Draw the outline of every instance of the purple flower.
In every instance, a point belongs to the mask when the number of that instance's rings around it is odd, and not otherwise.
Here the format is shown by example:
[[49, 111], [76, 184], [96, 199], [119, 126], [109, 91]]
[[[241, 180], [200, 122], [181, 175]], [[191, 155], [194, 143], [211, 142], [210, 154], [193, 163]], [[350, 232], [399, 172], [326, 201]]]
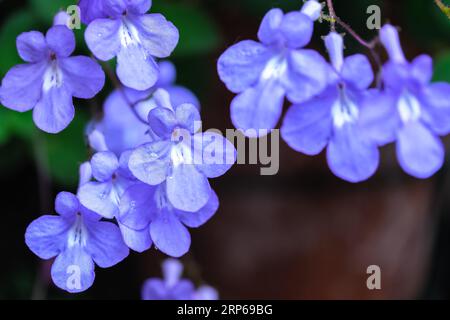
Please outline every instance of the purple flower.
[[285, 14], [279, 9], [273, 9], [267, 13], [263, 20], [258, 33], [259, 42], [248, 40], [242, 41], [234, 45], [223, 53], [218, 62], [218, 70], [221, 80], [225, 83], [229, 90], [237, 94], [231, 105], [231, 116], [235, 127], [242, 129], [249, 137], [261, 135], [247, 130], [271, 130], [275, 128], [281, 116], [285, 96], [294, 103], [301, 103], [320, 93], [328, 83], [327, 75], [328, 67], [325, 60], [316, 52], [312, 50], [299, 50], [310, 42], [313, 33], [314, 21], [320, 14], [322, 7], [317, 1], [311, 0], [306, 3], [301, 12], [292, 12]]
[[168, 93], [160, 88], [154, 95], [154, 101], [158, 107], [151, 110], [148, 117], [150, 127], [156, 138], [155, 141], [139, 147], [130, 155], [129, 168], [135, 177], [145, 183], [156, 186], [165, 182], [165, 186], [170, 203], [176, 208], [183, 211], [196, 212], [206, 205], [210, 197], [211, 191], [208, 178], [219, 177], [229, 170], [236, 160], [236, 151], [233, 145], [221, 135], [211, 132], [197, 133], [201, 126], [200, 115], [197, 108], [191, 104], [182, 104], [173, 109]]
[[58, 133], [67, 127], [74, 117], [74, 109], [72, 97], [87, 99], [94, 97], [102, 88], [105, 80], [105, 76], [101, 68], [93, 59], [82, 56], [70, 57], [75, 48], [75, 38], [73, 32], [65, 26], [58, 25], [52, 27], [45, 36], [39, 32], [33, 31], [21, 34], [17, 39], [17, 48], [22, 59], [29, 63], [12, 67], [3, 80], [0, 92], [0, 100], [3, 105], [11, 109], [21, 112], [29, 111], [34, 108], [33, 117], [35, 124], [41, 129], [49, 133]]
[[102, 18], [107, 18], [107, 14], [104, 8], [104, 5], [105, 7], [107, 1], [103, 0], [80, 0], [79, 2], [79, 6], [81, 13], [81, 21], [86, 24], [90, 23], [94, 20]]
[[137, 232], [140, 236], [136, 241], [144, 242], [149, 236], [157, 248], [168, 255], [174, 257], [180, 257], [187, 253], [191, 244], [191, 238], [187, 227], [192, 228], [197, 228], [203, 225], [217, 212], [219, 205], [219, 201], [215, 192], [211, 190], [207, 204], [202, 208], [196, 212], [186, 212], [174, 208], [168, 199], [165, 185], [162, 184], [156, 187], [140, 183], [128, 188], [123, 195], [120, 207], [120, 215], [118, 219], [119, 223]]
[[[183, 103], [190, 103], [200, 108], [200, 103], [194, 94], [187, 89], [181, 86], [175, 85], [176, 73], [174, 65], [168, 61], [159, 61], [160, 76], [156, 85], [151, 89], [144, 91], [139, 91], [128, 88], [124, 88], [122, 92], [118, 90], [114, 91], [107, 99], [104, 105], [104, 116], [102, 120], [94, 125], [95, 130], [100, 131], [104, 136], [107, 149], [119, 155], [125, 151], [133, 149], [145, 143], [151, 142], [152, 139], [149, 133], [149, 127], [146, 123], [149, 111], [153, 108], [153, 104], [151, 100], [151, 96], [157, 88], [164, 88], [170, 95], [172, 105], [179, 105]], [[132, 110], [130, 104], [134, 105], [139, 118], [136, 115]], [[97, 148], [96, 151], [102, 151]]]
[[321, 95], [305, 103], [293, 105], [286, 115], [281, 131], [284, 140], [295, 150], [309, 155], [318, 155], [326, 146], [328, 163], [334, 174], [343, 179], [352, 182], [359, 182], [367, 179], [375, 173], [379, 162], [379, 153], [377, 144], [365, 136], [364, 127], [360, 126], [359, 117], [361, 106], [367, 90], [374, 78], [371, 66], [367, 58], [359, 54], [343, 58], [343, 40], [341, 36], [333, 32], [326, 37], [325, 41], [333, 66], [334, 80]]
[[214, 288], [207, 286], [203, 286], [196, 290], [192, 282], [186, 279], [180, 279], [183, 271], [183, 265], [177, 260], [168, 259], [162, 264], [164, 279], [152, 278], [147, 280], [144, 284], [142, 290], [142, 299], [145, 300], [218, 300], [218, 293]]
[[54, 283], [60, 288], [69, 292], [74, 293], [85, 291], [93, 284], [95, 276], [94, 263], [104, 269], [115, 265], [127, 257], [129, 251], [123, 241], [118, 227], [112, 223], [100, 221], [100, 216], [90, 212], [81, 206], [76, 196], [70, 193], [62, 192], [56, 198], [55, 207], [60, 216], [43, 216], [32, 222], [27, 229], [25, 236], [27, 246], [38, 256], [43, 259], [49, 259], [56, 257], [51, 270], [51, 275]]
[[410, 63], [406, 59], [402, 50], [397, 30], [392, 25], [385, 25], [380, 32], [381, 40], [389, 55], [390, 59], [383, 68], [383, 78], [385, 86], [385, 92], [374, 96], [370, 107], [365, 108], [361, 116], [368, 133], [371, 137], [381, 145], [397, 141], [396, 147], [397, 157], [401, 166], [406, 173], [418, 178], [428, 178], [438, 171], [443, 165], [445, 151], [439, 136], [448, 134], [450, 130], [450, 85], [446, 83], [430, 83], [433, 74], [432, 59], [426, 55], [421, 55]]
[[151, 0], [104, 0], [104, 10], [110, 18], [106, 19], [97, 19], [90, 23], [85, 34], [86, 43], [95, 56], [100, 60], [107, 61], [117, 56], [117, 74], [122, 83], [126, 86], [138, 90], [146, 90], [154, 86], [158, 79], [159, 73], [159, 68], [154, 58], [163, 58], [168, 57], [177, 45], [179, 37], [178, 30], [160, 14], [145, 14], [151, 7]]

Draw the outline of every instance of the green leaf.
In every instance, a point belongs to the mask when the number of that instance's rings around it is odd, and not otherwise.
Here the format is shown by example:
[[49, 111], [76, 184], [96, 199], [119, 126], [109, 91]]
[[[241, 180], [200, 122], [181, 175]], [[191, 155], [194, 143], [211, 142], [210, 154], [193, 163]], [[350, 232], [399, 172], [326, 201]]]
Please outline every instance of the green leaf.
[[434, 81], [441, 81], [450, 82], [450, 52], [445, 52], [447, 53], [442, 54], [435, 59], [435, 64]]
[[180, 40], [177, 48], [174, 53], [174, 56], [181, 56], [202, 54], [206, 54], [216, 49], [220, 42], [220, 37], [217, 26], [212, 18], [204, 11], [200, 7], [192, 5], [179, 3], [168, 3], [159, 1], [154, 3], [151, 12], [160, 13], [162, 14], [177, 27], [180, 33]]
[[36, 18], [30, 11], [21, 11], [20, 12], [14, 13], [3, 23], [0, 33], [0, 42], [2, 47], [0, 51], [0, 71], [3, 76], [13, 65], [23, 63], [17, 52], [16, 45], [16, 39], [19, 34], [31, 30], [36, 27]]
[[78, 175], [79, 165], [87, 159], [87, 149], [84, 138], [84, 131], [86, 126], [87, 120], [83, 114], [79, 113], [76, 116], [73, 122], [62, 132], [56, 135], [52, 135], [39, 132], [40, 136], [38, 140], [42, 142], [43, 151], [47, 154], [47, 169], [53, 180], [63, 186], [70, 187], [76, 186], [78, 181]]
[[77, 0], [28, 0], [32, 10], [35, 15], [44, 22], [49, 25], [52, 25], [53, 19], [58, 12], [62, 10], [66, 10], [68, 6], [77, 4]]

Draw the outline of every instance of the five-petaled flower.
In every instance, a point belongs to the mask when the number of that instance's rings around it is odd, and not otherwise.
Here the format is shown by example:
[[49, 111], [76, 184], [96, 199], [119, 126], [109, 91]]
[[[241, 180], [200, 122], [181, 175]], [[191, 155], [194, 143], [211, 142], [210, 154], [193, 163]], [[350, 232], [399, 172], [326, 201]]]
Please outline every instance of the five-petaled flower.
[[390, 60], [384, 65], [382, 73], [385, 86], [385, 90], [372, 99], [372, 103], [361, 114], [362, 120], [368, 134], [381, 145], [397, 141], [396, 148], [398, 161], [405, 172], [417, 178], [428, 178], [438, 171], [444, 163], [445, 150], [439, 136], [450, 134], [450, 84], [442, 82], [438, 83], [430, 83], [433, 73], [432, 58], [426, 55], [421, 55], [410, 63], [406, 59], [402, 50], [397, 29], [390, 25], [385, 25], [380, 32], [380, 38], [388, 53]]
[[45, 37], [42, 33], [34, 31], [23, 33], [17, 39], [17, 49], [22, 59], [29, 63], [13, 67], [6, 75], [2, 82], [0, 93], [0, 100], [3, 105], [16, 111], [23, 112], [33, 109], [33, 118], [35, 123], [40, 129], [49, 133], [58, 133], [67, 127], [73, 119], [75, 112], [72, 97], [87, 99], [93, 98], [104, 86], [105, 76], [101, 68], [93, 59], [82, 56], [70, 57], [75, 48], [75, 38], [73, 32], [65, 26], [55, 24], [47, 33]]
[[151, 6], [151, 0], [105, 0], [104, 10], [108, 17], [97, 19], [91, 22], [85, 32], [85, 39], [89, 48], [98, 59], [107, 61], [117, 57], [117, 74], [122, 83], [126, 86], [138, 90], [146, 90], [154, 86], [158, 79], [159, 71], [155, 58], [164, 58], [169, 56], [175, 48], [179, 39], [178, 29], [160, 14], [146, 14]]
[[319, 153], [328, 145], [327, 152], [327, 157], [330, 168], [339, 177], [351, 182], [359, 182], [367, 179], [374, 174], [378, 166], [379, 160], [378, 145], [364, 134], [364, 128], [360, 123], [359, 118], [361, 106], [366, 98], [367, 90], [374, 78], [370, 63], [364, 55], [358, 54], [344, 58], [343, 53], [343, 37], [332, 31], [324, 40], [329, 53], [333, 68], [329, 71], [333, 76], [331, 83], [319, 96], [305, 103], [294, 105], [286, 115], [281, 129], [284, 140], [295, 150], [310, 155], [315, 155]]
[[243, 130], [246, 135], [250, 136], [259, 135], [275, 128], [281, 116], [285, 95], [291, 102], [301, 103], [320, 93], [328, 83], [326, 62], [320, 54], [313, 50], [300, 49], [309, 43], [313, 34], [315, 20], [319, 17], [322, 7], [316, 0], [311, 0], [304, 4], [302, 11], [292, 12], [285, 14], [279, 9], [273, 9], [267, 13], [262, 22], [258, 34], [259, 42], [248, 40], [242, 41], [232, 46], [223, 53], [218, 62], [218, 71], [221, 79], [231, 91], [238, 94], [231, 103], [231, 118], [236, 128]]
[[162, 266], [164, 279], [152, 278], [147, 280], [144, 284], [142, 290], [142, 299], [145, 300], [218, 300], [218, 294], [216, 290], [209, 286], [201, 286], [196, 290], [193, 283], [189, 280], [181, 278], [183, 270], [183, 266], [179, 261], [171, 259], [167, 259]]
[[115, 265], [127, 257], [129, 250], [123, 241], [118, 227], [112, 223], [100, 221], [101, 217], [81, 206], [76, 196], [70, 193], [62, 192], [56, 197], [55, 208], [59, 216], [43, 216], [32, 222], [27, 229], [25, 236], [26, 243], [31, 250], [42, 259], [49, 259], [56, 257], [51, 270], [51, 275], [54, 282], [61, 289], [74, 293], [85, 291], [93, 284], [95, 276], [94, 267], [94, 261], [100, 268], [107, 268]]
[[155, 186], [164, 183], [169, 201], [176, 209], [191, 212], [196, 212], [205, 206], [210, 198], [211, 190], [208, 178], [216, 178], [226, 173], [236, 160], [236, 150], [233, 144], [221, 135], [212, 132], [197, 133], [201, 126], [199, 110], [193, 104], [182, 104], [174, 108], [171, 104], [169, 93], [162, 89], [158, 89], [153, 96], [157, 106], [151, 110], [148, 116], [149, 125], [155, 136], [156, 140], [136, 148], [132, 153], [129, 160], [129, 168], [135, 177], [145, 183]]

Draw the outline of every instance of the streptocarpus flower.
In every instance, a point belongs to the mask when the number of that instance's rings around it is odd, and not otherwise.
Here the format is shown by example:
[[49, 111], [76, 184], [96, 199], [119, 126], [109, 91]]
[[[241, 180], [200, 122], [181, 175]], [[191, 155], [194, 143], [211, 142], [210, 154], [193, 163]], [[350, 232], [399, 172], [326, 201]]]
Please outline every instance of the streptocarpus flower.
[[147, 280], [144, 284], [142, 290], [142, 299], [145, 300], [218, 300], [218, 293], [214, 288], [207, 286], [200, 287], [196, 290], [193, 283], [189, 280], [181, 278], [183, 270], [183, 266], [179, 261], [171, 259], [167, 259], [162, 266], [164, 279], [152, 278]]
[[311, 0], [306, 3], [301, 11], [284, 14], [280, 9], [273, 9], [267, 13], [262, 22], [258, 34], [259, 42], [248, 40], [242, 41], [232, 46], [223, 53], [218, 62], [218, 72], [221, 79], [232, 92], [238, 94], [231, 103], [231, 115], [233, 123], [238, 129], [242, 129], [248, 136], [255, 136], [254, 131], [274, 129], [281, 116], [285, 95], [292, 102], [301, 103], [320, 93], [325, 87], [328, 81], [327, 74], [328, 68], [325, 60], [316, 52], [312, 50], [300, 50], [309, 43], [313, 34], [314, 22], [320, 14], [322, 7], [317, 1]]
[[359, 54], [343, 58], [343, 37], [332, 31], [325, 39], [326, 46], [329, 52], [333, 68], [334, 80], [321, 95], [305, 103], [293, 105], [286, 115], [281, 130], [283, 138], [294, 150], [310, 155], [318, 155], [326, 146], [328, 163], [334, 174], [343, 179], [352, 182], [359, 182], [367, 179], [375, 173], [379, 162], [379, 153], [377, 144], [365, 136], [364, 132], [365, 128], [360, 125], [359, 117], [361, 106], [364, 101], [367, 90], [374, 78], [370, 63], [365, 56]]
[[[149, 128], [146, 123], [149, 111], [155, 106], [151, 101], [151, 95], [159, 88], [165, 89], [170, 95], [172, 105], [179, 105], [183, 103], [191, 103], [198, 107], [200, 106], [198, 99], [191, 91], [184, 87], [175, 85], [176, 73], [175, 66], [169, 61], [159, 61], [160, 76], [155, 86], [149, 90], [143, 91], [139, 91], [124, 87], [122, 91], [116, 90], [109, 96], [104, 104], [104, 115], [102, 120], [93, 125], [94, 129], [103, 133], [106, 145], [108, 150], [113, 152], [120, 156], [124, 151], [133, 149], [143, 144], [151, 141], [151, 136], [148, 132]], [[132, 107], [136, 109], [136, 113], [132, 111]], [[135, 115], [139, 114], [139, 118]]]
[[196, 212], [187, 212], [179, 210], [173, 207], [167, 197], [165, 185], [162, 184], [156, 187], [147, 185], [143, 183], [139, 183], [132, 186], [126, 190], [122, 197], [120, 208], [120, 215], [118, 218], [119, 223], [137, 232], [141, 237], [143, 242], [149, 235], [157, 248], [168, 255], [174, 257], [180, 257], [187, 253], [191, 244], [191, 238], [187, 227], [192, 228], [197, 228], [205, 224], [216, 212], [219, 206], [219, 201], [215, 192], [211, 190], [210, 196], [206, 205]]
[[65, 26], [57, 25], [50, 28], [45, 37], [42, 33], [34, 31], [21, 34], [17, 39], [17, 48], [22, 59], [29, 63], [13, 67], [6, 75], [2, 82], [0, 93], [0, 100], [3, 105], [16, 111], [23, 112], [33, 109], [33, 118], [35, 123], [40, 129], [49, 133], [58, 133], [67, 127], [74, 117], [74, 109], [72, 97], [87, 99], [93, 98], [103, 87], [105, 80], [105, 76], [101, 68], [93, 59], [82, 56], [70, 57], [75, 48], [75, 38], [73, 32]]
[[221, 176], [229, 170], [236, 160], [236, 149], [226, 138], [214, 132], [197, 133], [201, 126], [200, 115], [196, 107], [191, 104], [182, 104], [173, 109], [168, 93], [160, 88], [153, 96], [157, 107], [150, 111], [148, 118], [149, 125], [157, 140], [139, 147], [130, 155], [129, 168], [135, 177], [145, 183], [156, 186], [165, 182], [167, 196], [171, 204], [176, 208], [183, 211], [196, 212], [206, 205], [210, 198], [211, 188], [208, 179]]
[[406, 59], [402, 50], [397, 30], [392, 25], [385, 25], [380, 32], [380, 38], [388, 53], [390, 60], [383, 68], [383, 79], [385, 86], [385, 92], [373, 98], [374, 103], [362, 113], [362, 119], [371, 137], [381, 145], [397, 141], [396, 148], [398, 161], [405, 172], [417, 178], [428, 178], [438, 171], [443, 164], [445, 151], [439, 136], [448, 134], [450, 130], [450, 83], [430, 83], [433, 73], [432, 58], [426, 55], [421, 55], [410, 63]]
[[104, 9], [109, 19], [97, 19], [90, 23], [85, 34], [86, 43], [95, 56], [100, 60], [107, 61], [117, 56], [117, 74], [122, 83], [126, 86], [138, 90], [146, 90], [154, 86], [158, 79], [159, 71], [155, 58], [164, 58], [170, 55], [178, 43], [179, 37], [177, 28], [160, 14], [145, 14], [151, 7], [151, 0], [104, 0]]
[[104, 269], [115, 265], [127, 257], [129, 250], [123, 241], [118, 227], [112, 223], [100, 221], [100, 216], [83, 208], [74, 194], [63, 192], [56, 197], [55, 208], [59, 216], [43, 216], [32, 222], [27, 229], [25, 239], [27, 246], [38, 256], [42, 259], [49, 259], [56, 257], [51, 270], [51, 275], [54, 283], [60, 288], [69, 292], [74, 293], [85, 291], [93, 284], [95, 276], [94, 263]]

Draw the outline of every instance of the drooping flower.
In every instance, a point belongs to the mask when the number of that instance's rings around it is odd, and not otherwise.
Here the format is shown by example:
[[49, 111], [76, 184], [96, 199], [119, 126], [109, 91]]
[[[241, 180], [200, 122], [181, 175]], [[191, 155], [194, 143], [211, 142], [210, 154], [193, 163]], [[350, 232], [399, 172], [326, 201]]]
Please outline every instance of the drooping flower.
[[321, 92], [327, 84], [327, 74], [328, 68], [325, 60], [315, 50], [305, 50], [301, 49], [309, 43], [313, 34], [314, 22], [320, 15], [323, 6], [314, 0], [310, 0], [304, 6], [301, 11], [284, 14], [280, 9], [273, 9], [267, 13], [262, 22], [258, 34], [259, 42], [248, 40], [242, 41], [232, 46], [223, 53], [218, 62], [218, 69], [219, 75], [230, 91], [238, 94], [231, 103], [231, 116], [234, 125], [249, 136], [260, 136], [259, 130], [273, 130], [281, 117], [285, 95], [291, 102], [300, 103], [313, 97]]
[[93, 98], [103, 87], [105, 80], [105, 76], [101, 68], [93, 59], [82, 56], [70, 57], [75, 48], [75, 38], [73, 32], [65, 26], [57, 25], [50, 28], [45, 37], [42, 33], [34, 31], [21, 34], [17, 39], [18, 52], [22, 59], [29, 63], [13, 67], [6, 75], [2, 82], [0, 93], [0, 100], [3, 105], [15, 111], [24, 112], [33, 109], [33, 118], [35, 123], [40, 129], [49, 133], [58, 133], [67, 127], [74, 117], [74, 109], [72, 97], [87, 99]]
[[344, 58], [343, 53], [343, 37], [332, 31], [325, 39], [326, 46], [329, 52], [333, 68], [333, 81], [321, 95], [305, 103], [293, 105], [286, 115], [281, 130], [283, 139], [295, 150], [309, 155], [318, 155], [326, 146], [328, 163], [330, 168], [334, 174], [343, 179], [352, 182], [359, 182], [367, 179], [375, 173], [379, 163], [379, 153], [377, 144], [372, 140], [367, 138], [364, 132], [365, 128], [360, 125], [359, 117], [362, 104], [366, 98], [367, 90], [373, 81], [374, 77], [370, 63], [364, 55], [358, 54]]
[[117, 74], [122, 83], [126, 86], [138, 90], [146, 90], [155, 85], [159, 76], [159, 69], [155, 59], [168, 57], [177, 45], [179, 37], [177, 28], [160, 14], [146, 14], [151, 6], [151, 0], [104, 0], [104, 9], [109, 18], [105, 19], [96, 19], [89, 24], [85, 34], [86, 43], [95, 56], [100, 60], [107, 61], [117, 57]]
[[218, 300], [218, 293], [214, 288], [207, 286], [200, 287], [196, 290], [193, 283], [189, 280], [180, 278], [183, 272], [183, 266], [179, 261], [171, 259], [167, 259], [162, 266], [164, 279], [154, 278], [148, 279], [144, 284], [142, 290], [142, 299], [145, 300]]
[[104, 8], [105, 6], [109, 4], [107, 1], [103, 0], [80, 0], [78, 5], [80, 9], [81, 17], [80, 17], [82, 22], [86, 24], [88, 24], [97, 19], [103, 18], [107, 18], [107, 14]]
[[174, 257], [180, 257], [187, 253], [191, 244], [191, 238], [187, 227], [192, 228], [197, 228], [203, 225], [217, 212], [219, 205], [219, 201], [215, 192], [211, 190], [209, 199], [205, 206], [196, 212], [188, 212], [179, 210], [173, 207], [167, 197], [166, 188], [164, 184], [155, 187], [142, 183], [134, 185], [126, 190], [122, 197], [120, 208], [120, 214], [118, 221], [123, 225], [137, 232], [144, 238], [149, 236], [157, 248], [168, 255]]
[[182, 104], [173, 109], [168, 93], [164, 90], [158, 89], [153, 96], [157, 107], [151, 110], [148, 117], [149, 125], [157, 139], [153, 142], [141, 146], [132, 152], [129, 162], [129, 168], [135, 177], [145, 183], [156, 186], [165, 182], [167, 196], [171, 204], [176, 208], [183, 211], [196, 212], [206, 205], [210, 198], [211, 190], [208, 178], [219, 177], [229, 170], [236, 160], [236, 150], [232, 144], [222, 136], [212, 132], [198, 133], [201, 126], [200, 115], [196, 107], [191, 104]]
[[58, 216], [43, 216], [32, 222], [27, 229], [25, 236], [25, 241], [30, 250], [42, 259], [46, 260], [56, 257], [51, 270], [51, 275], [54, 283], [60, 288], [72, 293], [76, 293], [84, 291], [91, 287], [95, 279], [94, 263], [103, 268], [111, 267], [120, 262], [127, 257], [129, 250], [123, 241], [118, 227], [112, 223], [99, 221], [101, 217], [81, 206], [76, 196], [70, 193], [62, 192], [56, 198], [55, 206]]
[[439, 136], [446, 135], [450, 132], [450, 83], [430, 83], [433, 75], [432, 58], [426, 55], [421, 55], [410, 63], [406, 59], [402, 50], [397, 30], [392, 25], [385, 25], [380, 32], [380, 38], [388, 53], [390, 60], [383, 67], [384, 92], [373, 97], [371, 105], [365, 109], [361, 116], [369, 136], [381, 145], [396, 141], [396, 149], [398, 161], [405, 172], [417, 178], [428, 178], [438, 171], [443, 165], [445, 151]]
[[[200, 103], [194, 94], [186, 88], [175, 84], [176, 74], [175, 66], [169, 61], [159, 61], [160, 76], [155, 86], [148, 90], [144, 91], [139, 91], [124, 87], [122, 91], [116, 90], [108, 97], [104, 105], [104, 115], [102, 120], [94, 124], [93, 128], [101, 132], [104, 136], [107, 149], [119, 155], [125, 151], [133, 149], [143, 144], [152, 141], [151, 136], [148, 132], [149, 128], [146, 123], [149, 111], [155, 106], [151, 99], [151, 95], [159, 88], [165, 89], [170, 95], [172, 105], [179, 105], [183, 103], [190, 103], [200, 108]], [[136, 109], [136, 113], [132, 111], [132, 107]], [[139, 118], [135, 115], [138, 114]]]

